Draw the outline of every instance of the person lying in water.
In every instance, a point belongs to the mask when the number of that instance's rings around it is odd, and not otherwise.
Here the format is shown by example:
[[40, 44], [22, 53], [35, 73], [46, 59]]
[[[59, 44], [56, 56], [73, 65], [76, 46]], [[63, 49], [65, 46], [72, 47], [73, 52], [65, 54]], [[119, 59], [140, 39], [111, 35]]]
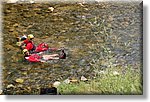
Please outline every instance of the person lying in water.
[[35, 51], [34, 50], [36, 49], [36, 47], [33, 42], [34, 36], [33, 34], [29, 34], [29, 35], [26, 36], [26, 35], [19, 37], [17, 37], [17, 43], [16, 43], [18, 47], [19, 45], [20, 49], [23, 49], [21, 50], [26, 49], [31, 53]]
[[61, 52], [61, 54], [57, 54], [45, 55], [32, 54], [31, 55], [27, 49], [24, 49], [23, 52], [25, 60], [29, 61], [30, 62], [45, 62], [49, 60], [60, 59], [65, 59], [66, 58], [66, 54], [63, 49]]
[[44, 43], [40, 43], [39, 45], [35, 46], [33, 42], [34, 36], [31, 34], [30, 34], [26, 37], [25, 35], [19, 38], [19, 37], [16, 39], [22, 39], [19, 41], [24, 41], [20, 43], [22, 44], [18, 45], [18, 47], [19, 45], [21, 49], [26, 49], [30, 52], [28, 53], [37, 53], [47, 51], [51, 51], [49, 52], [55, 51], [59, 51], [62, 49], [56, 48], [49, 48], [48, 44]]
[[[30, 50], [35, 48], [33, 48], [34, 46], [33, 42], [34, 36], [33, 34], [29, 34], [26, 38], [25, 36], [20, 39], [24, 39], [20, 46], [22, 49], [25, 49], [26, 46], [29, 44], [33, 45], [32, 48], [28, 49]], [[23, 46], [25, 45], [25, 47]], [[31, 46], [30, 45], [30, 47], [31, 47]]]

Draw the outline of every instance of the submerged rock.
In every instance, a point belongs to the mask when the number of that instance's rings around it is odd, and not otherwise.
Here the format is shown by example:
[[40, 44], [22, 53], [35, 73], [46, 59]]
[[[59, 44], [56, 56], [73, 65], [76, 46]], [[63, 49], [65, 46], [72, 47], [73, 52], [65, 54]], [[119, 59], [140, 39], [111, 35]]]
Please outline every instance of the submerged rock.
[[20, 0], [4, 0], [4, 2], [11, 3], [15, 3], [19, 1]]
[[65, 82], [63, 83], [69, 84], [71, 82], [69, 81], [71, 80], [67, 79], [63, 81]]
[[19, 78], [15, 80], [17, 83], [23, 83], [24, 81], [24, 79]]
[[83, 76], [81, 76], [81, 81], [88, 81], [88, 79]]
[[99, 74], [106, 74], [106, 72], [104, 71], [99, 71]]
[[113, 75], [117, 76], [120, 75], [117, 71], [113, 71]]
[[9, 88], [13, 88], [16, 87], [12, 84], [10, 84], [6, 87]]
[[47, 8], [52, 12], [54, 11], [54, 8], [52, 7]]
[[17, 85], [17, 87], [22, 88], [23, 86], [24, 85], [21, 84]]
[[83, 3], [78, 3], [79, 5], [83, 7], [84, 6]]

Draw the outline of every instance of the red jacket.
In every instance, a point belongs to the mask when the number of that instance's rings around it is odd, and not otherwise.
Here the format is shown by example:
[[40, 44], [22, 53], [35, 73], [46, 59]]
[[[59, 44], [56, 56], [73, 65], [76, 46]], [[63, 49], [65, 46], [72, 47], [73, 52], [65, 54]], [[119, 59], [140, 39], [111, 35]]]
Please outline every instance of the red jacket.
[[42, 57], [36, 54], [31, 54], [30, 57], [29, 55], [27, 60], [30, 62], [40, 62], [40, 60]]
[[49, 49], [48, 44], [44, 43], [39, 44], [36, 48], [35, 51], [36, 52], [40, 52], [45, 51]]
[[34, 46], [32, 43], [28, 43], [25, 48], [26, 49], [29, 51], [33, 49], [34, 47]]
[[29, 50], [28, 51], [36, 49], [34, 47], [34, 46], [33, 42], [27, 39], [22, 42], [25, 44], [25, 49]]
[[23, 43], [27, 45], [29, 43], [33, 43], [33, 42], [28, 40], [28, 39], [24, 40]]

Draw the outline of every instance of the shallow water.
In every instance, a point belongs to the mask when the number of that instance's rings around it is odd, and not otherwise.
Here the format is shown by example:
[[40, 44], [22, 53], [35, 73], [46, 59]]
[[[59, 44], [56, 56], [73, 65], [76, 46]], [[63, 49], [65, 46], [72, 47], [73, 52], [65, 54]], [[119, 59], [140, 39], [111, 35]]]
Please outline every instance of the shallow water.
[[[124, 3], [102, 3], [84, 4], [84, 6], [77, 4], [50, 4], [44, 3], [38, 4], [3, 4], [3, 44], [4, 54], [3, 52], [4, 60], [3, 74], [4, 76], [3, 83], [4, 89], [9, 83], [17, 86], [16, 90], [20, 90], [18, 85], [20, 85], [14, 81], [18, 78], [25, 79], [22, 87], [27, 88], [29, 85], [31, 88], [46, 87], [55, 81], [62, 81], [68, 78], [74, 77], [79, 78], [83, 75], [84, 76], [91, 79], [95, 76], [95, 66], [97, 71], [104, 70], [107, 68], [118, 67], [125, 68], [129, 66], [133, 68], [141, 68], [142, 64], [142, 7], [137, 3], [132, 3], [128, 4]], [[15, 38], [25, 34], [34, 34], [35, 36], [34, 41], [36, 45], [42, 42], [46, 42], [50, 47], [64, 47], [67, 54], [67, 59], [55, 60], [50, 61], [44, 64], [42, 63], [29, 63], [23, 61], [23, 55], [20, 49], [16, 46], [16, 42]], [[49, 7], [53, 7], [54, 11], [50, 11]], [[23, 91], [17, 91], [16, 94], [19, 94]]]

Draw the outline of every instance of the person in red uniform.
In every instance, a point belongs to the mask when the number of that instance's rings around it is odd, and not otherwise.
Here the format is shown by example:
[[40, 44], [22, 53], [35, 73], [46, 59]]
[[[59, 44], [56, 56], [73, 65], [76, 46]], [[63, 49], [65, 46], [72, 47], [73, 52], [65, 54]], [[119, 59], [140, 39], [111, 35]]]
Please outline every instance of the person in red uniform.
[[31, 34], [30, 33], [27, 37], [27, 39], [22, 42], [27, 45], [29, 43], [33, 43], [33, 41], [32, 41], [34, 38], [35, 37]]
[[49, 48], [48, 44], [44, 43], [40, 43], [37, 47], [36, 45], [36, 48], [34, 52], [38, 53], [39, 52], [43, 52], [48, 50], [50, 52], [56, 51], [60, 51], [62, 49], [58, 48]]
[[[30, 53], [34, 53], [43, 52], [49, 50], [50, 52], [53, 51], [58, 51], [61, 49], [57, 48], [49, 48], [48, 44], [44, 43], [40, 43], [39, 45], [35, 46], [32, 40], [34, 39], [34, 36], [31, 34], [29, 34], [26, 39], [26, 41], [25, 39], [21, 45], [21, 49], [27, 49]], [[25, 45], [25, 47], [22, 46]]]
[[[35, 50], [36, 47], [35, 46], [32, 40], [34, 39], [34, 36], [31, 34], [29, 34], [26, 39], [27, 40], [24, 40], [20, 47], [22, 48], [20, 49], [26, 49], [30, 52]], [[25, 46], [24, 47], [24, 45], [25, 45]]]
[[45, 62], [49, 60], [60, 59], [65, 59], [66, 57], [66, 55], [63, 49], [60, 55], [59, 54], [45, 55], [31, 54], [29, 52], [26, 48], [25, 50], [24, 48], [23, 53], [25, 56], [24, 57], [27, 61], [32, 62]]

